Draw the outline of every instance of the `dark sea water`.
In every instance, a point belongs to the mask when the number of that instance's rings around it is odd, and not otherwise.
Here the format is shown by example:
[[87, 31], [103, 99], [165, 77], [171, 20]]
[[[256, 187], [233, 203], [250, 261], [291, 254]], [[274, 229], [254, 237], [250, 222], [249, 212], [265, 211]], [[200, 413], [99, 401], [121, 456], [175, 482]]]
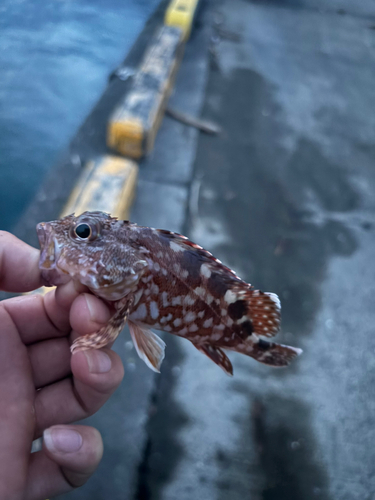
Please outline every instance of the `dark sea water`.
[[53, 0], [3, 0], [0, 4], [0, 229], [10, 230], [19, 219], [61, 150], [65, 147], [106, 86], [108, 74], [122, 61], [150, 15], [158, 4], [160, 0]]

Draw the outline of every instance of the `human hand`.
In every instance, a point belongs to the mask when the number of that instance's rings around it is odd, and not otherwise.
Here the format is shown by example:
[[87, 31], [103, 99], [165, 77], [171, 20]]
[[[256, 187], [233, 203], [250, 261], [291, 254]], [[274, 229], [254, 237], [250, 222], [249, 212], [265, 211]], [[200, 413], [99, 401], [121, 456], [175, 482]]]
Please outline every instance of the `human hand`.
[[[91, 415], [99, 409], [119, 385], [123, 377], [123, 367], [119, 356], [109, 349], [80, 351], [71, 356], [69, 347], [72, 340], [78, 336], [94, 332], [109, 320], [111, 313], [108, 307], [99, 299], [85, 292], [85, 287], [77, 288], [70, 281], [43, 296], [31, 295], [0, 301], [0, 499], [25, 500], [38, 500], [61, 494], [84, 484], [99, 464], [103, 449], [101, 437], [97, 430], [89, 426], [65, 425]], [[42, 285], [38, 267], [39, 251], [27, 245], [10, 234], [0, 231], [0, 289], [12, 292], [24, 292], [34, 290]], [[30, 454], [32, 441], [44, 435], [42, 451]]]

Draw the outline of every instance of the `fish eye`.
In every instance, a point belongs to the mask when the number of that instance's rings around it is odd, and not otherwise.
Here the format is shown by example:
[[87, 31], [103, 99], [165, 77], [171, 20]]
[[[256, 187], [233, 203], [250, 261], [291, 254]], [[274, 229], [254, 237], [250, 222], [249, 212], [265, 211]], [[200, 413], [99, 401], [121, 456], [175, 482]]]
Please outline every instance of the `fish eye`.
[[71, 226], [69, 230], [70, 237], [75, 240], [88, 241], [93, 241], [100, 236], [100, 225], [94, 220], [90, 220], [82, 219]]
[[76, 235], [77, 236], [81, 239], [88, 239], [92, 235], [92, 231], [90, 226], [86, 223], [80, 223], [75, 227], [74, 231]]

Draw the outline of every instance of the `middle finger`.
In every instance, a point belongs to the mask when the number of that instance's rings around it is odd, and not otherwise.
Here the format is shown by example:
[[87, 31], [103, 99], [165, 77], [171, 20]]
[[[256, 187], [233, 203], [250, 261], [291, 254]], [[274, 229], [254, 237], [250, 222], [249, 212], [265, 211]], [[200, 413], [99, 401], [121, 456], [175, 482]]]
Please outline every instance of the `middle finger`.
[[[28, 346], [29, 355], [33, 370], [35, 388], [39, 388], [60, 380], [70, 374], [70, 357], [69, 338], [65, 336], [58, 338], [51, 338], [34, 343]], [[103, 301], [89, 294], [84, 293], [78, 296], [74, 301], [70, 311], [70, 319], [72, 326], [76, 328], [73, 334], [79, 336], [92, 333], [98, 330], [109, 320], [111, 313]]]
[[[44, 429], [57, 424], [67, 424], [87, 417], [95, 412], [104, 404], [120, 383], [124, 374], [123, 366], [120, 358], [115, 352], [108, 349], [104, 349], [100, 351], [90, 350], [94, 356], [91, 365], [87, 358], [89, 351], [79, 352], [73, 355], [72, 362], [73, 377], [69, 377], [43, 388], [36, 393], [35, 404], [36, 425], [35, 438], [40, 437]], [[109, 364], [101, 367], [96, 358], [96, 354], [101, 355], [105, 353], [109, 357]]]
[[32, 367], [34, 384], [35, 388], [38, 389], [49, 384], [56, 382], [66, 377], [71, 374], [70, 361], [71, 356], [69, 342], [67, 337], [64, 338], [52, 339], [36, 343], [28, 347], [28, 351], [30, 362]]

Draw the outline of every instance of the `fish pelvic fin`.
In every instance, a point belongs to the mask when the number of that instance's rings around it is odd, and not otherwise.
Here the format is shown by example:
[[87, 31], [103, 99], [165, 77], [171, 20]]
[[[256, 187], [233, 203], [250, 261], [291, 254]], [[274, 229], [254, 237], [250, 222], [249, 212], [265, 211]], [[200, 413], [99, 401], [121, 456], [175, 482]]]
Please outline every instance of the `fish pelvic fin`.
[[272, 342], [252, 336], [245, 342], [229, 349], [247, 355], [264, 364], [277, 367], [281, 367], [289, 365], [293, 359], [302, 353], [302, 349], [284, 345]]
[[204, 354], [209, 358], [223, 370], [228, 376], [233, 376], [233, 367], [231, 362], [222, 349], [208, 344], [203, 345], [193, 344], [198, 350]]
[[128, 321], [129, 329], [135, 348], [139, 356], [146, 364], [149, 368], [155, 372], [160, 373], [160, 367], [165, 355], [165, 347], [166, 345], [162, 339], [148, 328], [141, 327], [133, 322]]

